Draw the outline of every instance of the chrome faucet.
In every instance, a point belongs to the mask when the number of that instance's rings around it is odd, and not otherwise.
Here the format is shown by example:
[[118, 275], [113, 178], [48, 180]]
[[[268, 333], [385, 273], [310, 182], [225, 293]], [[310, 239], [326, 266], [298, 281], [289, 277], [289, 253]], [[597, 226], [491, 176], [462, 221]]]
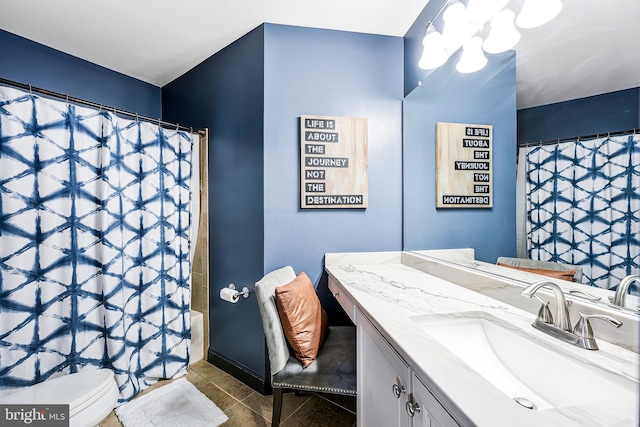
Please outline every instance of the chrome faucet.
[[628, 275], [620, 281], [612, 301], [612, 304], [622, 307], [626, 306], [625, 305], [625, 300], [628, 289], [631, 283], [635, 281], [640, 281], [640, 275]]
[[553, 324], [555, 328], [564, 331], [571, 332], [571, 327], [568, 308], [564, 293], [558, 285], [549, 281], [539, 281], [530, 285], [521, 291], [521, 294], [530, 298], [541, 288], [544, 287], [550, 288], [554, 293], [557, 305], [556, 309], [556, 313], [553, 317]]
[[[549, 281], [539, 281], [528, 286], [519, 293], [530, 298], [534, 296], [543, 303], [536, 319], [532, 325], [535, 328], [545, 333], [563, 341], [589, 350], [598, 350], [589, 319], [597, 319], [607, 321], [617, 328], [623, 324], [619, 321], [609, 316], [604, 315], [579, 313], [581, 317], [572, 330], [567, 303], [563, 290], [556, 284]], [[548, 303], [543, 300], [534, 294], [542, 287], [546, 287], [550, 289], [554, 292], [557, 304], [556, 310], [556, 314], [552, 319], [548, 311]], [[640, 277], [635, 276], [630, 282]]]

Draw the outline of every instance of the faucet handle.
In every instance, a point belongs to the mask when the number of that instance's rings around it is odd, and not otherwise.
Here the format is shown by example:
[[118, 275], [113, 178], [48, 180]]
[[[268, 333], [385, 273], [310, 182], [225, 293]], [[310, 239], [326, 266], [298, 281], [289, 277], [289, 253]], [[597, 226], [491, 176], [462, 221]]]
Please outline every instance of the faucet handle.
[[618, 328], [622, 326], [622, 322], [610, 316], [597, 314], [592, 314], [590, 315], [579, 312], [580, 318], [574, 327], [573, 332], [583, 344], [582, 347], [592, 350], [597, 350], [598, 348], [594, 337], [592, 328], [588, 319], [598, 319], [606, 321]]
[[539, 320], [543, 322], [548, 324], [552, 324], [553, 322], [553, 318], [551, 312], [549, 308], [549, 302], [544, 301], [543, 299], [536, 295], [533, 296], [542, 304], [538, 312], [537, 320]]

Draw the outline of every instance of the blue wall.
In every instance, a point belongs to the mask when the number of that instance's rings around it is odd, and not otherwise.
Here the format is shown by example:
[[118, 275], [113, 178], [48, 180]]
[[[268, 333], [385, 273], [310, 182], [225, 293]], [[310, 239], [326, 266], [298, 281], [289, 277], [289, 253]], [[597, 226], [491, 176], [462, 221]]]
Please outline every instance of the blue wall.
[[[427, 24], [438, 12], [446, 0], [436, 0], [428, 3], [406, 34], [404, 40], [404, 91], [405, 95], [403, 119], [403, 249], [408, 250], [443, 248], [470, 247], [475, 249], [477, 259], [493, 263], [498, 256], [515, 256], [515, 206], [516, 106], [515, 55], [512, 51], [499, 55], [488, 55], [489, 63], [485, 68], [475, 73], [459, 74], [454, 68], [461, 52], [455, 53], [446, 64], [435, 70], [421, 70], [418, 65]], [[493, 167], [493, 209], [435, 209], [435, 123], [440, 122], [490, 124], [494, 126]], [[437, 20], [436, 27], [441, 29], [441, 22]]]
[[[405, 98], [403, 139], [404, 151], [404, 187], [404, 250], [469, 247], [475, 248], [477, 260], [495, 263], [497, 256], [515, 256], [515, 190], [516, 140], [515, 55], [512, 51], [499, 55], [490, 55], [488, 65], [477, 73], [461, 74], [454, 69], [459, 55], [454, 55], [446, 64], [432, 72], [422, 83]], [[436, 122], [445, 122], [493, 125], [493, 209], [435, 209], [435, 180], [435, 134]]]
[[263, 276], [264, 209], [263, 190], [263, 159], [264, 33], [262, 25], [214, 55], [163, 88], [163, 112], [165, 120], [209, 128], [209, 209], [210, 231], [209, 237], [210, 253], [210, 349], [216, 356], [260, 377], [265, 374], [265, 347], [259, 311], [254, 295], [233, 305], [219, 299], [219, 290], [232, 282], [239, 287], [246, 286], [250, 287]]
[[633, 88], [584, 98], [518, 110], [517, 114], [518, 132], [518, 143], [524, 143], [552, 139], [582, 136], [640, 128], [640, 88]]
[[[402, 228], [402, 154], [401, 128], [402, 124], [403, 42], [401, 38], [326, 30], [265, 24], [265, 183], [264, 194], [265, 224], [264, 267], [266, 272], [290, 263], [296, 271], [304, 270], [317, 285], [323, 272], [323, 254], [329, 252], [401, 250]], [[300, 115], [321, 115], [368, 118], [368, 177], [369, 207], [365, 209], [300, 209], [300, 164], [299, 119]]]
[[[230, 283], [250, 287], [267, 272], [285, 265], [292, 265], [296, 271], [305, 270], [316, 285], [322, 280], [324, 252], [401, 250], [401, 171], [402, 39], [389, 37], [265, 24], [163, 88], [163, 111], [165, 120], [184, 122], [210, 128], [209, 195], [211, 265], [210, 270], [211, 350], [234, 365], [264, 378], [267, 372], [263, 332], [258, 308], [254, 296], [233, 306], [217, 298], [220, 288]], [[365, 117], [369, 120], [369, 207], [365, 210], [300, 210], [299, 117], [305, 114]]]
[[[404, 36], [404, 92], [405, 96], [418, 86], [419, 82], [432, 72], [429, 70], [423, 70], [417, 66], [421, 56], [423, 47], [422, 42], [426, 32], [426, 26], [433, 18], [447, 0], [430, 0]], [[441, 22], [441, 16], [434, 23], [440, 31], [442, 29]]]
[[155, 86], [45, 46], [0, 29], [0, 77], [55, 92], [90, 101], [107, 106], [153, 118], [161, 118], [161, 89]]

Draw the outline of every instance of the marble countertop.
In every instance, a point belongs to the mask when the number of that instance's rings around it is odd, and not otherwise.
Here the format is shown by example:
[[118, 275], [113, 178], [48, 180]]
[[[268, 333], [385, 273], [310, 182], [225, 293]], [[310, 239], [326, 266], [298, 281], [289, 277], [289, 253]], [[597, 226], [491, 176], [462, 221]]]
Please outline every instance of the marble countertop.
[[638, 387], [625, 398], [612, 400], [606, 396], [598, 396], [595, 403], [538, 410], [530, 410], [523, 408], [456, 357], [410, 319], [416, 315], [441, 315], [445, 317], [463, 317], [467, 313], [483, 312], [495, 317], [534, 337], [538, 343], [566, 355], [586, 369], [598, 371], [602, 374], [629, 379], [639, 383], [639, 354], [598, 339], [599, 351], [589, 351], [559, 341], [531, 327], [535, 316], [528, 312], [422, 271], [420, 267], [424, 260], [420, 255], [407, 252], [378, 252], [374, 253], [325, 254], [325, 268], [328, 274], [337, 281], [349, 298], [368, 319], [372, 322], [461, 425], [495, 426], [638, 426], [639, 395]]

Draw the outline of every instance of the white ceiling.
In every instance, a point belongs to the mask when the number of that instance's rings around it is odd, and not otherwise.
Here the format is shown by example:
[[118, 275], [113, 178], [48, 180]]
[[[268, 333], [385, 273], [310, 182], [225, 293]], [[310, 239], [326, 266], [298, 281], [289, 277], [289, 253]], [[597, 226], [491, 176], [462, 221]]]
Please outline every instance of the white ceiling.
[[[89, 61], [158, 86], [164, 85], [264, 22], [395, 36], [403, 37], [429, 0], [324, 0], [318, 3], [307, 0], [123, 0], [0, 0], [0, 28]], [[537, 29], [524, 31], [517, 49], [518, 108], [523, 108], [640, 86], [640, 0], [564, 0], [563, 10], [555, 20]]]
[[542, 105], [640, 86], [640, 0], [563, 0], [563, 8], [556, 19], [538, 28], [522, 31], [522, 38], [516, 48], [517, 98], [518, 108]]

